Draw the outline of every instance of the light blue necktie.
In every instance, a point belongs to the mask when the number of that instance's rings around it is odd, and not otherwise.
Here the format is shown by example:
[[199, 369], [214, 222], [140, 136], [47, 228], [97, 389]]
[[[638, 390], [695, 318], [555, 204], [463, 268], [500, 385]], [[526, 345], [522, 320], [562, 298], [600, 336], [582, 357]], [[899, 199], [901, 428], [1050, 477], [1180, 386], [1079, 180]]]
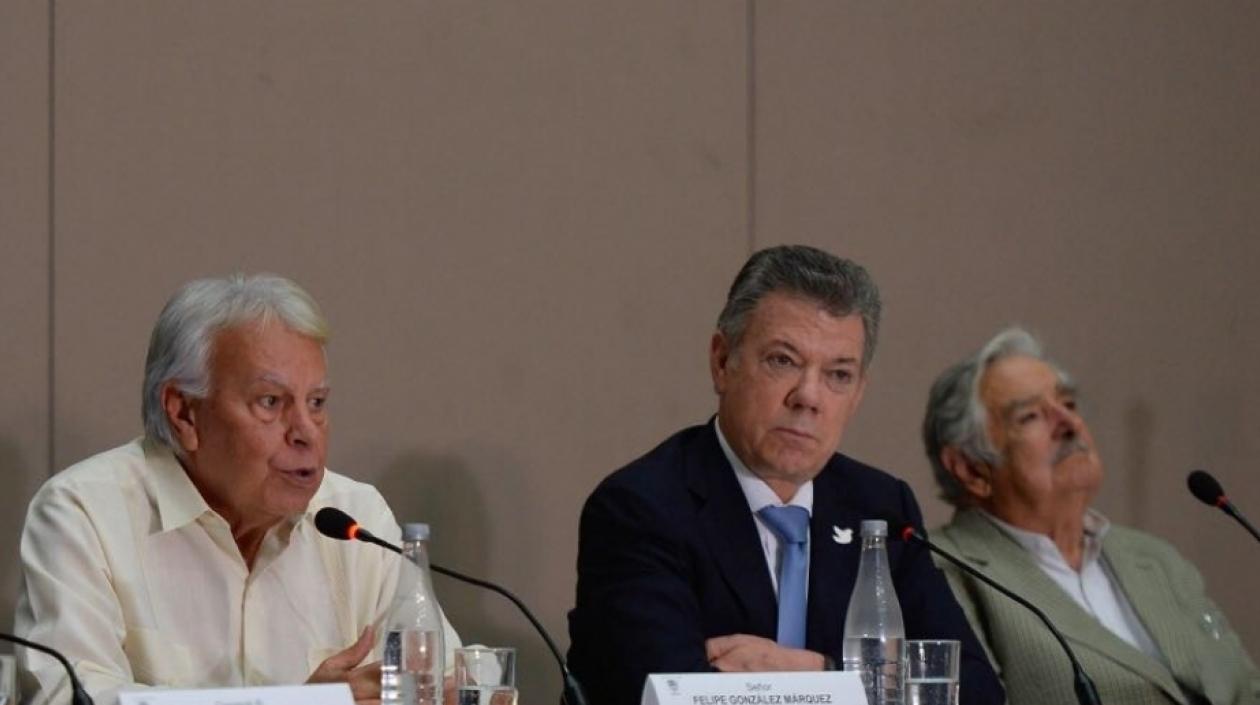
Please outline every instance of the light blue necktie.
[[807, 543], [810, 517], [808, 510], [798, 506], [766, 506], [757, 512], [776, 535], [780, 544], [780, 565], [778, 575], [778, 619], [777, 642], [784, 647], [805, 648], [807, 588], [806, 582], [808, 565]]

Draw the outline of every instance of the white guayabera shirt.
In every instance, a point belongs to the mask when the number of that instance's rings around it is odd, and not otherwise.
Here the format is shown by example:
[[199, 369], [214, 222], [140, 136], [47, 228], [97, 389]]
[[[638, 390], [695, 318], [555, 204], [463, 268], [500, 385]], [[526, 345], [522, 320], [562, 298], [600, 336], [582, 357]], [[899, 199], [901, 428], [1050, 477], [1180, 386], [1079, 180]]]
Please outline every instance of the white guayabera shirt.
[[[368, 625], [376, 624], [388, 608], [396, 585], [399, 557], [373, 546], [324, 538], [312, 525], [315, 511], [333, 505], [353, 515], [376, 535], [396, 544], [400, 530], [384, 499], [370, 486], [327, 471], [307, 513], [276, 526], [267, 534], [251, 572], [245, 565], [225, 520], [209, 508], [169, 449], [137, 440], [83, 461], [49, 479], [32, 500], [21, 539], [22, 583], [15, 623], [17, 634], [63, 651], [98, 705], [115, 703], [117, 691], [146, 685], [184, 688], [302, 684], [325, 658], [351, 645]], [[18, 649], [23, 694], [36, 704], [69, 702], [69, 688], [61, 665], [42, 653]], [[445, 623], [447, 664], [460, 641], [453, 629]]]

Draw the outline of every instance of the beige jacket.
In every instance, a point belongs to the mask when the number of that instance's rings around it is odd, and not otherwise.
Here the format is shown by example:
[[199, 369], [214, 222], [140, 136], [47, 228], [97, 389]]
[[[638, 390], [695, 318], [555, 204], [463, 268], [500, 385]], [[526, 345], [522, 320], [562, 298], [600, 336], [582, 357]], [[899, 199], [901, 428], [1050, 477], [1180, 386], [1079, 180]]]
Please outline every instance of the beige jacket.
[[[1205, 695], [1212, 705], [1260, 704], [1260, 674], [1218, 607], [1207, 597], [1200, 573], [1168, 544], [1142, 532], [1113, 525], [1104, 538], [1102, 554], [1137, 614], [1169, 663], [1158, 662], [1115, 636], [1083, 610], [1035, 564], [1022, 547], [977, 511], [964, 510], [931, 536], [937, 543], [1041, 608], [1061, 630], [1095, 684], [1105, 705], [1145, 705], [1169, 703], [1189, 705]], [[1004, 683], [1011, 705], [1035, 705], [1075, 702], [1069, 661], [1047, 629], [1026, 609], [938, 558], [955, 594]]]

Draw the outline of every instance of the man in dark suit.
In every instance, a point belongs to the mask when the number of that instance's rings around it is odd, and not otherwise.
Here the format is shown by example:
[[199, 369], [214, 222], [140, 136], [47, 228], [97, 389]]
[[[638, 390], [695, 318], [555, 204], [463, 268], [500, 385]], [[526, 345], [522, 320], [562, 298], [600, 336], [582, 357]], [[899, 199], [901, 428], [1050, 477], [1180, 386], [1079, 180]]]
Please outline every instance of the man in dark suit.
[[[637, 704], [646, 675], [656, 672], [824, 670], [841, 661], [845, 613], [858, 570], [861, 541], [855, 535], [862, 519], [899, 516], [921, 525], [919, 509], [907, 484], [836, 452], [845, 428], [861, 401], [878, 332], [880, 309], [879, 292], [863, 267], [808, 246], [774, 247], [754, 254], [735, 279], [710, 346], [711, 373], [719, 401], [717, 416], [707, 424], [684, 430], [603, 481], [585, 504], [581, 519], [576, 606], [570, 614], [570, 665], [596, 705]], [[972, 705], [1003, 702], [1003, 691], [943, 577], [920, 546], [891, 542], [888, 555], [908, 638], [951, 638], [963, 641], [962, 701]]]

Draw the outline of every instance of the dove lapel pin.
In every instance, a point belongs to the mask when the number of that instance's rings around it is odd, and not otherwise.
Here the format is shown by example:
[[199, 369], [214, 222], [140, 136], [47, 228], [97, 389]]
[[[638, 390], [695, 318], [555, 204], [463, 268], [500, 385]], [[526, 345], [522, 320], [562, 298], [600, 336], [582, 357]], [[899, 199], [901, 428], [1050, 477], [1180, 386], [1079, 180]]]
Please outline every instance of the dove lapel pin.
[[839, 527], [833, 525], [833, 540], [838, 544], [844, 545], [852, 543], [853, 538], [853, 532], [851, 528], [840, 529]]

